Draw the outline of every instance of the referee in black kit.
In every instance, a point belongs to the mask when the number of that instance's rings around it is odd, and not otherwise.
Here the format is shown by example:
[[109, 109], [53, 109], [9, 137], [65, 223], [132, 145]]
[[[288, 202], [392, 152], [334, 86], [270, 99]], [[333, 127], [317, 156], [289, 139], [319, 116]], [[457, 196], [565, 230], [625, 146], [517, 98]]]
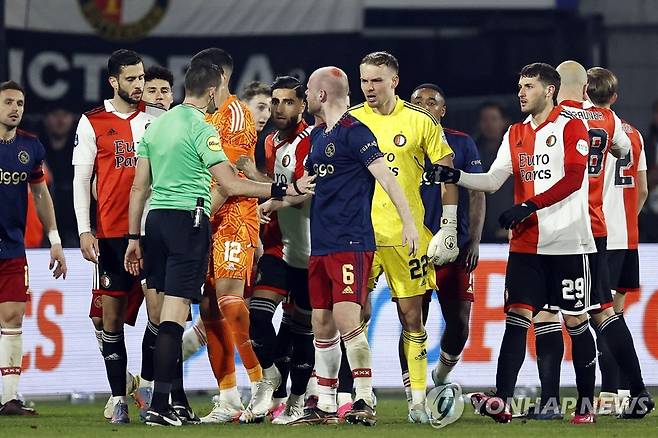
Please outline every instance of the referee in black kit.
[[[224, 77], [221, 67], [202, 61], [192, 63], [185, 76], [185, 99], [183, 103], [156, 119], [145, 132], [138, 149], [138, 163], [130, 197], [129, 218], [129, 242], [124, 261], [126, 269], [135, 276], [144, 267], [148, 287], [164, 295], [161, 308], [159, 332], [156, 340], [154, 356], [154, 386], [153, 397], [145, 419], [146, 425], [180, 426], [186, 423], [200, 422], [190, 407], [183, 389], [181, 339], [191, 303], [201, 299], [200, 291], [207, 267], [210, 238], [209, 218], [211, 201], [210, 188], [211, 174], [217, 180], [223, 195], [267, 198], [300, 195], [312, 192], [314, 186], [312, 178], [302, 179], [295, 185], [259, 183], [240, 178], [222, 150], [221, 141], [216, 130], [204, 120], [205, 113]], [[143, 261], [139, 239], [140, 221], [149, 189], [153, 190], [146, 225], [145, 246], [147, 250]], [[168, 404], [171, 393], [172, 405]]]

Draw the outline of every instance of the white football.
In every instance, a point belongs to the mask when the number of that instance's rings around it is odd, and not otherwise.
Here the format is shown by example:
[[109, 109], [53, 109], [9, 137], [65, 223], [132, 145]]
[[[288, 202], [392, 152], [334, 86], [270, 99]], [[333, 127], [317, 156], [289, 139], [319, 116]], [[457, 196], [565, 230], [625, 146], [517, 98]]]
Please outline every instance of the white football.
[[429, 392], [426, 399], [426, 410], [430, 418], [430, 424], [436, 428], [442, 428], [458, 420], [461, 416], [464, 410], [464, 402], [462, 396], [462, 390], [460, 385], [456, 383], [447, 383], [436, 387]]

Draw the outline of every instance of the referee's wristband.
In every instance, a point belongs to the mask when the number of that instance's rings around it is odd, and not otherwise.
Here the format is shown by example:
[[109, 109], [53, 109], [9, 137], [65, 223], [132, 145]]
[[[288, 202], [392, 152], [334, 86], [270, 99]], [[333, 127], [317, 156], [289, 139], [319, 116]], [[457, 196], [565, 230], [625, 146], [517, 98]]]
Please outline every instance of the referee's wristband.
[[284, 183], [272, 183], [271, 186], [271, 197], [274, 198], [282, 198], [286, 195], [287, 191], [288, 185]]
[[123, 236], [129, 240], [140, 240], [141, 235], [139, 234], [132, 234], [128, 233]]

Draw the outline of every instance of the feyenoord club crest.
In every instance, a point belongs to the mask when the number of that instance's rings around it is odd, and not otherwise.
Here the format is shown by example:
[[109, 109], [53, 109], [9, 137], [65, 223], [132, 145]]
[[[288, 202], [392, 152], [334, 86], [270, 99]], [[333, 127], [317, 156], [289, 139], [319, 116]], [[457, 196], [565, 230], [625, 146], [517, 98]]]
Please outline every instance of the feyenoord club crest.
[[110, 287], [111, 283], [110, 277], [105, 274], [103, 274], [100, 278], [100, 284], [102, 288], [107, 289]]
[[289, 155], [285, 155], [282, 160], [282, 163], [283, 167], [288, 167], [291, 161], [291, 159]]
[[21, 150], [20, 152], [19, 150], [18, 157], [19, 161], [23, 164], [27, 164], [29, 162], [30, 158], [30, 157], [27, 151]]
[[405, 145], [407, 141], [406, 137], [401, 133], [396, 135], [395, 136], [393, 140], [393, 141], [396, 146], [401, 147]]
[[554, 146], [557, 142], [557, 139], [555, 135], [551, 135], [547, 138], [546, 143], [546, 144], [549, 148], [550, 147]]
[[[81, 11], [86, 20], [97, 32], [108, 40], [117, 41], [134, 41], [142, 38], [158, 25], [164, 16], [171, 0], [156, 0], [133, 2], [128, 8], [127, 2], [120, 0], [78, 0]], [[134, 12], [135, 8], [140, 12]]]
[[328, 157], [332, 157], [335, 153], [335, 146], [333, 143], [329, 143], [326, 148], [325, 151], [326, 156]]

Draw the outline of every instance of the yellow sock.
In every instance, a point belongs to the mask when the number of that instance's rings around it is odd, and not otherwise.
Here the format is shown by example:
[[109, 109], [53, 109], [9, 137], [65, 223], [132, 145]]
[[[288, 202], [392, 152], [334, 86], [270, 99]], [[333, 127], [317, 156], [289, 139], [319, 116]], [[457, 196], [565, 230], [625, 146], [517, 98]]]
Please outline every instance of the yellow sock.
[[424, 329], [422, 332], [411, 332], [403, 331], [403, 339], [404, 353], [407, 359], [409, 374], [410, 385], [412, 393], [412, 404], [424, 403], [425, 399], [427, 366], [428, 366], [426, 343], [427, 343], [427, 335]]

